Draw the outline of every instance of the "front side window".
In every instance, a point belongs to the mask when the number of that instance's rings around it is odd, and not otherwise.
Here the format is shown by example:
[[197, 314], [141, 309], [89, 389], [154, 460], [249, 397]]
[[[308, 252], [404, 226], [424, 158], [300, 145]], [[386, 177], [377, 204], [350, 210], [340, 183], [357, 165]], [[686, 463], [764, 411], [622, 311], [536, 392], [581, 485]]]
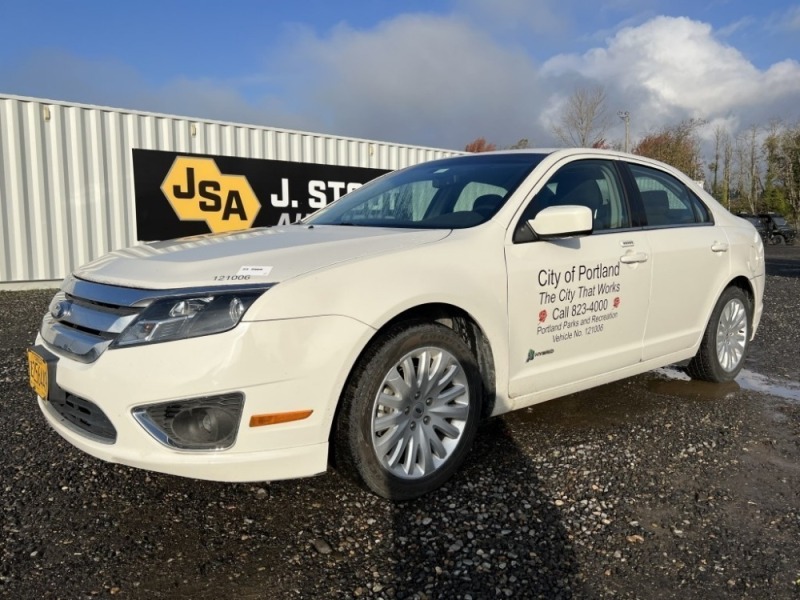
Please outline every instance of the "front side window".
[[363, 186], [304, 220], [306, 224], [407, 228], [442, 228], [451, 229], [472, 227], [488, 220], [499, 210], [508, 198], [545, 155], [520, 153], [516, 154], [474, 155], [428, 162], [386, 175]]
[[711, 223], [710, 213], [703, 203], [681, 182], [673, 176], [659, 170], [634, 164], [628, 164], [634, 177], [639, 190], [648, 225], [657, 227], [664, 226], [675, 226]]
[[543, 209], [552, 206], [577, 205], [586, 206], [592, 210], [593, 220], [593, 232], [599, 232], [630, 227], [630, 215], [620, 181], [613, 163], [606, 160], [589, 159], [572, 162], [559, 169], [536, 195], [525, 210], [515, 233], [515, 241], [530, 241], [534, 238], [527, 229], [526, 222], [534, 217]]

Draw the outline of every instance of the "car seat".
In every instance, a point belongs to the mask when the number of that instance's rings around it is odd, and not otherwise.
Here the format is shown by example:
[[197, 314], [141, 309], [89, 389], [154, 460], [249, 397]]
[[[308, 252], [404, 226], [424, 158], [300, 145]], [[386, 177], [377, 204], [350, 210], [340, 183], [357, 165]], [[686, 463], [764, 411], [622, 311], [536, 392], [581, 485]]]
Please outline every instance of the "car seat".
[[502, 205], [504, 201], [503, 195], [495, 194], [486, 194], [480, 196], [475, 199], [472, 207], [472, 211], [478, 213], [486, 220], [492, 217]]

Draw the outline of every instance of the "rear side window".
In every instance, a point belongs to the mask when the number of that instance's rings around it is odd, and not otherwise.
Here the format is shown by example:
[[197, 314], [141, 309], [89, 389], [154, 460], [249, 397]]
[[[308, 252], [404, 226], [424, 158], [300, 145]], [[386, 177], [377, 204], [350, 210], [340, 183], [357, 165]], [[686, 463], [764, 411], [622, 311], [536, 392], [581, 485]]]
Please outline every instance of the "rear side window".
[[655, 169], [634, 164], [629, 164], [641, 197], [648, 225], [657, 227], [691, 225], [697, 224], [710, 223], [711, 219], [709, 211], [699, 198], [680, 181], [671, 175]]

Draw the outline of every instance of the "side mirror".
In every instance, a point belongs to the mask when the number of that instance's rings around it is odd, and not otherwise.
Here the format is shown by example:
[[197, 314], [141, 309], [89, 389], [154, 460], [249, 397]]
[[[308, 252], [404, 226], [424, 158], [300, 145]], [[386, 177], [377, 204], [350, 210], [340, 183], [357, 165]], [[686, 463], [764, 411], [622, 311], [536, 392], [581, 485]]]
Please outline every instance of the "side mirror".
[[587, 235], [591, 233], [593, 228], [593, 217], [591, 209], [585, 206], [573, 205], [547, 207], [539, 212], [535, 218], [526, 222], [539, 239], [543, 239]]

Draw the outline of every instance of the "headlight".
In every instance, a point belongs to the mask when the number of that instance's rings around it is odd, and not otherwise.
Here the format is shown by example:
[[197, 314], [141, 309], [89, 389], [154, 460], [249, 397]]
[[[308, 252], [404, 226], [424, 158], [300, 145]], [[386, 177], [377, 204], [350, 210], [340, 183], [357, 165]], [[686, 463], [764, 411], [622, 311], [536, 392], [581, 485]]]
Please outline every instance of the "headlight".
[[252, 291], [213, 293], [188, 297], [173, 297], [156, 300], [146, 308], [137, 317], [119, 336], [111, 347], [121, 347], [178, 340], [224, 332], [234, 328], [240, 321], [247, 310], [264, 291], [264, 289]]

